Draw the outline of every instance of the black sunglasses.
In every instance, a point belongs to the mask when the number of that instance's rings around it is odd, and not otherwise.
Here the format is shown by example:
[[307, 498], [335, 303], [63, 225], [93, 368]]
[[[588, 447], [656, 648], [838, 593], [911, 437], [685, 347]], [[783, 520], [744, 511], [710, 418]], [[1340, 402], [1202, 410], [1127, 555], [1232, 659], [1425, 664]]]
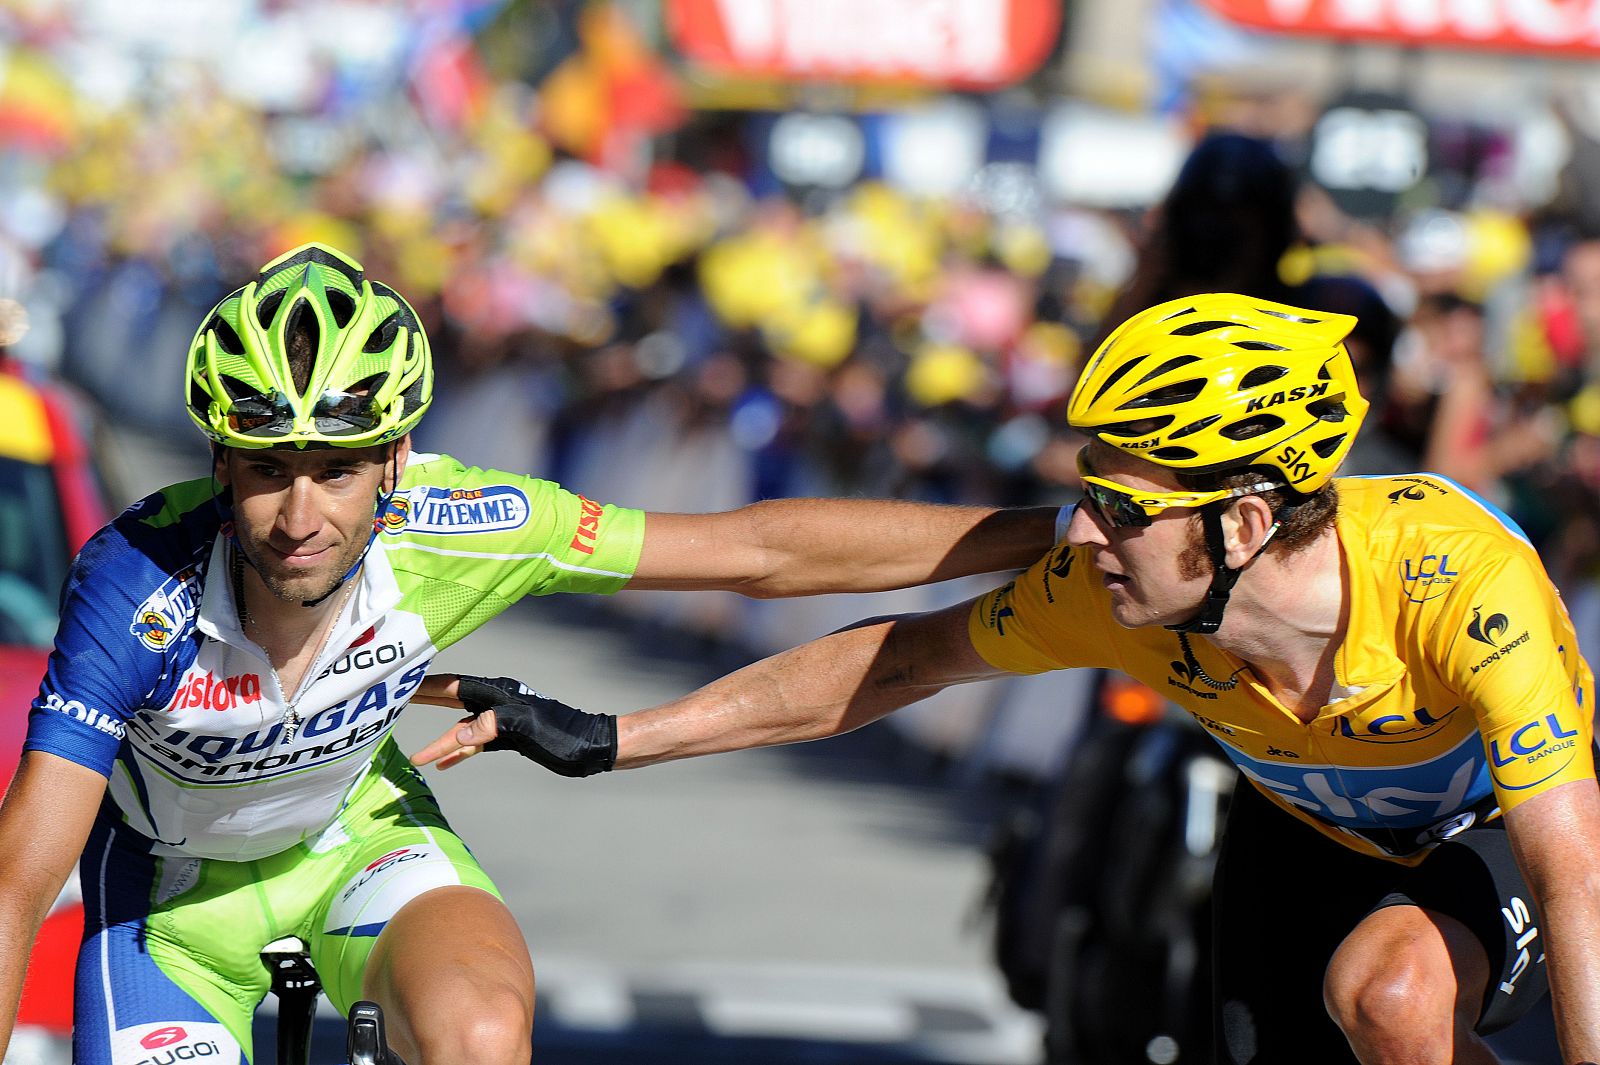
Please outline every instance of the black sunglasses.
[[[315, 432], [325, 436], [357, 435], [374, 429], [381, 423], [381, 413], [371, 396], [337, 391], [325, 391], [313, 407], [311, 418]], [[269, 395], [257, 394], [235, 400], [228, 415], [229, 429], [242, 436], [264, 438], [281, 438], [291, 434], [295, 427], [295, 413], [288, 397], [279, 391]]]

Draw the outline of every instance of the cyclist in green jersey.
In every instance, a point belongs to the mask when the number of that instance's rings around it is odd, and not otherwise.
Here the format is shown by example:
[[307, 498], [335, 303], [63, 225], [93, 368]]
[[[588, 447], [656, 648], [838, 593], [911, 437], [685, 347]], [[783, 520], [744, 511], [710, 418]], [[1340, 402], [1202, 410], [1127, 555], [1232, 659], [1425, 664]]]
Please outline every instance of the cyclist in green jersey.
[[411, 1065], [526, 1063], [535, 987], [529, 954], [511, 914], [389, 734], [401, 710], [422, 689], [432, 657], [528, 593], [720, 588], [763, 597], [900, 587], [1033, 560], [1049, 546], [1055, 513], [837, 501], [774, 501], [718, 515], [649, 514], [592, 501], [548, 482], [413, 451], [410, 434], [430, 404], [434, 372], [424, 329], [405, 300], [335, 249], [311, 244], [281, 255], [204, 318], [188, 353], [184, 398], [191, 417], [213, 443], [214, 476], [164, 489], [132, 506], [84, 547], [63, 590], [60, 632], [31, 715], [25, 753], [0, 819], [0, 1055], [9, 1039], [30, 939], [80, 854], [87, 923], [77, 976], [75, 1058], [82, 1065], [138, 1065], [154, 1060], [250, 1060], [250, 1015], [268, 987], [260, 949], [287, 935], [306, 940], [329, 997], [341, 1010], [366, 997], [386, 1008], [392, 1045]]
[[632, 767], [699, 754], [837, 735], [954, 683], [1073, 667], [1119, 668], [1163, 692], [1211, 734], [1241, 771], [1216, 874], [1215, 1060], [1226, 1065], [1495, 1062], [1482, 1036], [1512, 1022], [1550, 987], [1564, 1062], [1600, 1062], [1600, 797], [1592, 756], [1594, 681], [1566, 611], [1526, 536], [1503, 514], [1459, 485], [1434, 475], [1334, 478], [1366, 411], [1343, 340], [1355, 319], [1221, 293], [1169, 301], [1132, 316], [1091, 357], [1069, 401], [1069, 422], [1092, 438], [1080, 459], [1086, 495], [1058, 545], [1019, 578], [966, 604], [923, 615], [871, 620], [750, 666], [677, 701], [617, 719], [609, 748], [594, 748], [595, 721], [526, 697], [511, 683], [462, 679], [457, 694], [478, 716], [417, 755], [454, 764], [505, 728], [507, 744], [587, 768]]

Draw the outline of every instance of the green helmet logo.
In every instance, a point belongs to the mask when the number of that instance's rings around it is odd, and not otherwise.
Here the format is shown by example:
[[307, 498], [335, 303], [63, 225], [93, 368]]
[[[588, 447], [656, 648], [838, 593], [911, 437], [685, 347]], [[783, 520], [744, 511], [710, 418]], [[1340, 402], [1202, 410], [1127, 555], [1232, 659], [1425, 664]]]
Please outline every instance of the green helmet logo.
[[258, 280], [229, 295], [209, 313], [191, 343], [186, 366], [187, 410], [205, 435], [223, 446], [255, 449], [286, 445], [298, 447], [363, 447], [395, 440], [415, 427], [431, 402], [433, 378], [429, 343], [413, 308], [391, 288], [365, 279], [361, 265], [329, 246], [313, 243], [291, 250], [263, 267]]

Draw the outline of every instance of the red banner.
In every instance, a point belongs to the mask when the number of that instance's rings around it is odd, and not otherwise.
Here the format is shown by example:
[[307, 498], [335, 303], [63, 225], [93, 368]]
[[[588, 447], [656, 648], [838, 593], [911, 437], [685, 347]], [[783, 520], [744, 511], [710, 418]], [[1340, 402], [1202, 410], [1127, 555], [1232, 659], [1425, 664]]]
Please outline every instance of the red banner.
[[1211, 7], [1226, 18], [1251, 27], [1294, 34], [1354, 40], [1376, 40], [1411, 45], [1481, 48], [1591, 56], [1600, 51], [1600, 0], [1206, 0]]
[[1060, 0], [667, 0], [666, 17], [670, 37], [680, 52], [697, 64], [722, 73], [789, 80], [892, 81], [971, 89], [991, 89], [1013, 84], [1037, 70], [1055, 46], [1061, 22]]

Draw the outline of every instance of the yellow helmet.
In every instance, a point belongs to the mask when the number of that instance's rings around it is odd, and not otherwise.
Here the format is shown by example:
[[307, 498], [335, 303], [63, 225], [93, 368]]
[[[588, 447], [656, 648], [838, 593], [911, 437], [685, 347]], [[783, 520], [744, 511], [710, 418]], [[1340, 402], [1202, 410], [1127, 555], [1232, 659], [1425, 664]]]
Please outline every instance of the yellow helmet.
[[1237, 294], [1204, 294], [1166, 302], [1134, 315], [1112, 333], [1088, 362], [1069, 400], [1068, 421], [1074, 427], [1111, 445], [1186, 474], [1212, 474], [1255, 465], [1276, 470], [1286, 485], [1307, 494], [1328, 483], [1350, 448], [1369, 406], [1359, 393], [1351, 360], [1342, 340], [1358, 322], [1353, 316], [1317, 312]]

